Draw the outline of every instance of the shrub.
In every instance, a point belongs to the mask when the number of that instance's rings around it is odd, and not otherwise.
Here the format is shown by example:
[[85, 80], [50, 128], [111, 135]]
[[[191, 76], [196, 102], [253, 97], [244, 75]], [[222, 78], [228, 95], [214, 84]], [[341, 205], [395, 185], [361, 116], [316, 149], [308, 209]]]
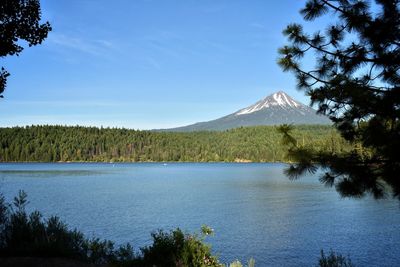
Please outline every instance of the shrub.
[[217, 257], [211, 254], [211, 247], [207, 244], [203, 242], [206, 236], [212, 233], [212, 229], [203, 225], [201, 235], [196, 234], [192, 235], [183, 233], [180, 229], [177, 229], [168, 233], [161, 230], [152, 234], [153, 240], [153, 244], [148, 247], [142, 248], [144, 263], [148, 266], [191, 266], [195, 267], [210, 266], [224, 266], [218, 262]]
[[58, 257], [75, 259], [96, 264], [111, 264], [117, 266], [192, 266], [222, 266], [216, 256], [212, 255], [210, 246], [204, 242], [206, 236], [211, 235], [214, 230], [203, 225], [201, 234], [187, 234], [178, 229], [169, 232], [159, 231], [152, 234], [153, 241], [152, 245], [140, 249], [141, 253], [136, 253], [130, 244], [122, 245], [115, 249], [112, 241], [95, 238], [88, 239], [76, 229], [72, 230], [56, 216], [51, 217], [45, 221], [40, 212], [36, 211], [29, 214], [24, 210], [28, 203], [25, 191], [20, 191], [18, 196], [14, 198], [13, 205], [9, 205], [5, 202], [4, 198], [0, 193], [0, 256]]
[[0, 198], [0, 229], [1, 231], [0, 256], [29, 256], [52, 257], [66, 257], [80, 259], [86, 259], [87, 249], [87, 242], [82, 233], [76, 230], [69, 230], [66, 224], [62, 222], [59, 218], [54, 216], [45, 221], [39, 211], [35, 211], [28, 215], [24, 208], [28, 204], [26, 192], [20, 191], [17, 197], [14, 198], [14, 202], [12, 206], [6, 204], [3, 197]]
[[321, 256], [319, 260], [319, 265], [317, 266], [324, 267], [354, 267], [354, 266], [351, 261], [350, 258], [347, 258], [344, 256], [331, 250], [329, 255], [325, 255], [323, 250], [321, 250]]

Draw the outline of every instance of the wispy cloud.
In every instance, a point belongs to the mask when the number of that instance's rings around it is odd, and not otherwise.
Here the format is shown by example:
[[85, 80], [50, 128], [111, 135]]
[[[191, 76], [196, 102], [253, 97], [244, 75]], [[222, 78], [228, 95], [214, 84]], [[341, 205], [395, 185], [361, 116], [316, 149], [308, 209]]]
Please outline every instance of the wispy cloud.
[[130, 105], [130, 103], [126, 102], [122, 102], [100, 101], [9, 101], [9, 104], [14, 105], [31, 106], [52, 107], [66, 108], [93, 107], [118, 107], [126, 105]]
[[[166, 60], [173, 60], [176, 62], [186, 62], [194, 57], [197, 59], [201, 58], [208, 57], [210, 62], [220, 62], [223, 55], [235, 53], [239, 52], [235, 50], [229, 44], [208, 38], [196, 37], [179, 34], [169, 31], [156, 31], [154, 33], [144, 36], [140, 40], [148, 52], [148, 56], [144, 58], [145, 63], [153, 68], [160, 69], [162, 66], [162, 62]], [[210, 55], [214, 55], [211, 58]]]
[[142, 40], [145, 44], [147, 46], [155, 51], [168, 56], [179, 59], [182, 58], [182, 50], [181, 52], [182, 45], [186, 40], [181, 36], [169, 31], [160, 31], [143, 37]]
[[109, 40], [97, 39], [92, 40], [90, 39], [74, 36], [70, 36], [65, 34], [53, 33], [49, 36], [48, 40], [51, 44], [55, 45], [60, 48], [73, 50], [92, 55], [93, 56], [101, 56], [103, 57], [110, 53], [110, 49], [116, 50], [115, 44]]
[[202, 45], [202, 46], [212, 48], [213, 50], [217, 50], [220, 52], [235, 53], [239, 52], [237, 50], [233, 49], [231, 45], [225, 43], [209, 40], [202, 40], [198, 43]]
[[260, 23], [256, 22], [253, 22], [248, 25], [254, 28], [261, 29], [263, 30], [266, 29], [266, 26]]

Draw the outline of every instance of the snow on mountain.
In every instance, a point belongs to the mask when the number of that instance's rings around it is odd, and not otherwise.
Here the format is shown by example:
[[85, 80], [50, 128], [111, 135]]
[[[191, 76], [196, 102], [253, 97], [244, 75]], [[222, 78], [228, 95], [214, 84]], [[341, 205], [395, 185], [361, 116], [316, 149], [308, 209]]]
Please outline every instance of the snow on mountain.
[[206, 131], [223, 130], [246, 126], [270, 125], [291, 124], [331, 124], [330, 120], [325, 116], [316, 114], [316, 110], [293, 99], [283, 91], [279, 91], [245, 108], [241, 109], [236, 112], [217, 119], [205, 122], [201, 122], [186, 126], [170, 129], [165, 129], [165, 131]]
[[235, 113], [233, 114], [237, 115], [241, 115], [248, 114], [267, 108], [275, 106], [279, 106], [283, 108], [299, 108], [301, 109], [304, 105], [296, 101], [289, 96], [285, 93], [281, 91], [279, 91], [265, 98], [246, 108], [242, 109]]

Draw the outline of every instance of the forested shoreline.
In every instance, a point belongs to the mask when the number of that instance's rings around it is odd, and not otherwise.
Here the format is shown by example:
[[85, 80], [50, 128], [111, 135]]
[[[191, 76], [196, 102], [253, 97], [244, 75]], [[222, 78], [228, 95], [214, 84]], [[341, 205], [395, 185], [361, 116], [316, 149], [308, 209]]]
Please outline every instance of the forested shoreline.
[[[215, 131], [193, 132], [164, 132], [148, 131], [113, 128], [105, 128], [74, 126], [35, 126], [0, 128], [0, 162], [153, 162], [286, 162], [291, 160], [285, 157], [288, 147], [281, 143], [282, 137], [275, 126], [243, 127], [219, 132]], [[293, 134], [299, 145], [325, 151], [342, 152], [350, 147], [333, 127], [321, 125], [301, 125], [294, 128]]]

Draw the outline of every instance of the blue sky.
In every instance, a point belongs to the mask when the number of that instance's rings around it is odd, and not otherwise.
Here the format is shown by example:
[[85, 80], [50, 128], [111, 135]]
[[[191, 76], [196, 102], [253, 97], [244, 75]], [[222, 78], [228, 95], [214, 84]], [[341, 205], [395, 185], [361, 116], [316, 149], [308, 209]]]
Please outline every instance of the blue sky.
[[283, 90], [301, 102], [308, 104], [309, 100], [300, 92], [295, 89], [295, 82], [292, 74], [282, 72], [276, 62], [278, 55], [276, 50], [287, 42], [281, 32], [290, 22], [303, 22], [298, 12], [305, 2], [292, 0], [270, 1], [262, 0], [258, 1], [182, 0], [178, 1], [126, 0], [41, 0], [43, 17], [52, 24], [53, 30], [42, 45], [25, 49], [19, 57], [7, 57], [0, 63], [11, 73], [4, 96], [0, 103], [0, 126], [43, 124], [108, 126], [141, 129], [166, 128], [215, 119], [247, 106], [276, 91]]

